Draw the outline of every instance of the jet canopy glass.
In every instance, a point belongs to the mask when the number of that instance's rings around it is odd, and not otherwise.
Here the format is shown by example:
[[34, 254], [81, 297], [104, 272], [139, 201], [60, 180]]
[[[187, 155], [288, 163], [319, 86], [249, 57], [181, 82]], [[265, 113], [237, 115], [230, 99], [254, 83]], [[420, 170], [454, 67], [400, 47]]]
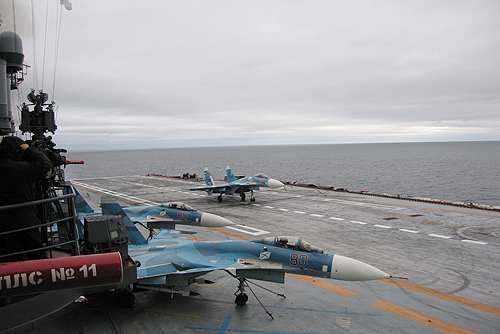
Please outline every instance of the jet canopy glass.
[[262, 178], [269, 178], [266, 174], [260, 173], [258, 174], [257, 174], [253, 177]]
[[305, 252], [309, 252], [321, 254], [325, 252], [317, 247], [316, 247], [304, 240], [296, 237], [284, 236], [277, 237], [267, 237], [262, 239], [262, 243], [269, 245], [283, 248], [292, 249]]
[[160, 206], [171, 209], [174, 209], [186, 211], [191, 211], [196, 212], [197, 210], [184, 203], [176, 202], [168, 202], [170, 203], [165, 203]]

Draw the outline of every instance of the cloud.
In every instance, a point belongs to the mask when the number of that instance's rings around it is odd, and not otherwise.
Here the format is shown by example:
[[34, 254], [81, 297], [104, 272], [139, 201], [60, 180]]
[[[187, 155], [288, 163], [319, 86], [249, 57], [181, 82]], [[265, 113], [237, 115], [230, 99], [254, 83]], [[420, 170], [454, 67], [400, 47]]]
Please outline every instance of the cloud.
[[[497, 55], [500, 48], [500, 4], [494, 1], [462, 2], [451, 1], [406, 3], [391, 1], [371, 3], [356, 1], [211, 1], [153, 2], [115, 1], [73, 2], [72, 12], [62, 12], [61, 35], [58, 54], [55, 99], [59, 107], [57, 139], [59, 145], [77, 149], [87, 147], [115, 148], [355, 142], [453, 140], [500, 140], [499, 114], [500, 68]], [[23, 27], [27, 63], [33, 64], [30, 29]], [[17, 12], [30, 13], [29, 4], [22, 4]], [[36, 13], [43, 17], [46, 9], [37, 3]], [[44, 20], [40, 18], [37, 37], [41, 38]], [[52, 82], [48, 75], [44, 89], [51, 90]], [[52, 62], [45, 67], [46, 74], [53, 72]], [[41, 73], [40, 60], [33, 72]]]

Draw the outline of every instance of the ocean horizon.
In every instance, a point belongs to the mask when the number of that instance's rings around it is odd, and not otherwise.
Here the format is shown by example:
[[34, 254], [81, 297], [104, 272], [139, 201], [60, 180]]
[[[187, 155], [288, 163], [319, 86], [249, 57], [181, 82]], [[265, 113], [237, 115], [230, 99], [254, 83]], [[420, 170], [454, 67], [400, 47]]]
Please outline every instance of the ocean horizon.
[[471, 202], [500, 207], [500, 173], [498, 169], [500, 165], [500, 141], [469, 141], [467, 142], [429, 142], [322, 144], [230, 146], [163, 148], [112, 150], [75, 151], [65, 154], [69, 160], [85, 160], [85, 165], [68, 165], [65, 170], [67, 180], [95, 177], [109, 177], [123, 175], [135, 175], [158, 174], [169, 176], [178, 176], [188, 173], [202, 177], [204, 168], [208, 168], [216, 181], [224, 178], [226, 166], [230, 166], [235, 174], [250, 176], [261, 172], [283, 182], [294, 182], [359, 191], [405, 197], [422, 197], [460, 202]]

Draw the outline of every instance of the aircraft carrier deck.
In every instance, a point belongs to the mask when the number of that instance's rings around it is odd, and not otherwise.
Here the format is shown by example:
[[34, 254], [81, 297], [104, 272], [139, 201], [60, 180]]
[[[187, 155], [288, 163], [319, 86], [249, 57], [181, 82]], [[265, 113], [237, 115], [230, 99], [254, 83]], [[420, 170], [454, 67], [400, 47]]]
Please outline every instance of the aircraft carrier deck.
[[225, 196], [222, 203], [202, 192], [192, 192], [181, 189], [194, 185], [191, 181], [149, 176], [125, 176], [120, 177], [72, 180], [97, 209], [100, 195], [113, 195], [124, 205], [144, 205], [168, 202], [184, 202], [197, 209], [225, 217], [240, 225], [219, 229], [200, 228], [178, 225], [177, 229], [198, 231], [196, 236], [204, 240], [233, 239], [254, 239], [266, 236], [287, 235], [299, 236], [330, 253], [343, 255], [368, 263], [394, 276], [407, 276], [408, 280], [393, 279], [365, 282], [348, 282], [287, 276], [285, 285], [256, 281], [259, 285], [286, 295], [285, 299], [251, 285], [258, 298], [274, 317], [269, 317], [251, 292], [247, 291], [250, 297], [247, 305], [240, 307], [233, 303], [238, 281], [223, 272], [213, 272], [204, 277], [216, 283], [209, 285], [193, 285], [191, 290], [198, 292], [199, 296], [186, 297], [153, 291], [136, 293], [136, 306], [132, 309], [119, 308], [112, 296], [89, 296], [89, 301], [70, 305], [48, 317], [17, 329], [13, 333], [297, 333], [500, 333], [500, 212], [435, 204], [292, 186], [276, 190], [263, 189], [255, 194], [256, 202], [241, 202], [240, 196]]

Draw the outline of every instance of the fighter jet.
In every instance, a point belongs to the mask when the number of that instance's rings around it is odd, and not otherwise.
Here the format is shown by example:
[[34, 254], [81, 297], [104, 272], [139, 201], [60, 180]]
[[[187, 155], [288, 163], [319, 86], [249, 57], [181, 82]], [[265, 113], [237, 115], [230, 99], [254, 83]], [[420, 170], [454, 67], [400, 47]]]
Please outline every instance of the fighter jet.
[[[128, 217], [133, 221], [140, 222], [146, 222], [148, 227], [153, 228], [174, 229], [176, 224], [210, 227], [219, 227], [236, 225], [228, 219], [210, 213], [198, 211], [185, 203], [175, 202], [170, 202], [162, 204], [147, 206], [136, 206], [124, 207], [123, 210]], [[75, 200], [75, 205], [77, 213], [82, 221], [85, 216], [102, 214], [101, 210], [93, 210], [78, 191], [76, 187], [73, 188], [76, 195]]]
[[128, 253], [137, 265], [137, 288], [189, 295], [189, 291], [183, 290], [198, 277], [215, 270], [223, 270], [239, 280], [235, 303], [240, 306], [245, 304], [249, 297], [244, 293], [248, 278], [279, 283], [284, 283], [285, 273], [289, 273], [342, 280], [362, 281], [389, 278], [388, 274], [368, 264], [347, 257], [327, 253], [300, 238], [290, 237], [268, 237], [251, 241], [232, 240], [228, 241], [211, 241], [193, 242], [176, 230], [163, 230], [151, 240], [147, 241], [135, 227], [124, 211], [112, 196], [106, 196], [101, 198], [103, 215], [121, 215], [127, 228], [129, 240], [132, 244], [128, 248]]
[[231, 194], [238, 193], [243, 201], [246, 199], [245, 192], [251, 192], [251, 196], [250, 201], [254, 203], [255, 199], [253, 196], [255, 190], [259, 190], [260, 187], [268, 187], [273, 189], [283, 187], [283, 183], [277, 180], [269, 178], [267, 175], [260, 173], [254, 176], [237, 179], [229, 166], [226, 167], [227, 177], [227, 183], [220, 184], [216, 185], [213, 180], [211, 174], [206, 167], [204, 170], [206, 186], [202, 186], [187, 188], [185, 190], [196, 191], [206, 191], [210, 196], [213, 193], [219, 193], [218, 201], [222, 203], [222, 194]]

